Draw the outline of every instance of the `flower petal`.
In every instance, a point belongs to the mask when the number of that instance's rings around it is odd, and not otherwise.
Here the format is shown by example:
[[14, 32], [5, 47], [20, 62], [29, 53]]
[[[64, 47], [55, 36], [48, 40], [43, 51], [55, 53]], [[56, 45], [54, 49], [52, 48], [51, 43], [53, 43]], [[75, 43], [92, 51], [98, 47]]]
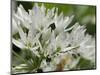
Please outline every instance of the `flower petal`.
[[26, 40], [26, 35], [22, 29], [21, 26], [18, 25], [18, 28], [19, 34], [23, 43], [25, 44], [27, 39]]
[[12, 40], [13, 44], [14, 44], [18, 47], [22, 49], [25, 48], [25, 45], [20, 41], [13, 39]]

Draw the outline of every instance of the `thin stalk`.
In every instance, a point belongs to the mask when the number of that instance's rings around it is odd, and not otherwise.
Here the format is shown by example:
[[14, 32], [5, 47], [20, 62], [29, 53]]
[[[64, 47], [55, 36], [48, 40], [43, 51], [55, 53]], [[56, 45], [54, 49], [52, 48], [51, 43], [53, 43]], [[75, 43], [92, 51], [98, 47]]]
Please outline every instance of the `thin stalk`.
[[30, 64], [26, 62], [28, 61], [26, 60], [19, 55], [13, 50], [11, 51], [22, 61], [27, 64]]

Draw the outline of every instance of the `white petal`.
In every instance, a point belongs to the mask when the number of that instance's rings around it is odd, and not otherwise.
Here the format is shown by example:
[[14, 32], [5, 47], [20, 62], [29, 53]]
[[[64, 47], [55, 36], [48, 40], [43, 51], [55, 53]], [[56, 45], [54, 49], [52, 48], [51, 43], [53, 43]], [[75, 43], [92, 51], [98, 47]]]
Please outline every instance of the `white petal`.
[[34, 14], [34, 15], [38, 15], [40, 12], [40, 11], [39, 7], [37, 3], [35, 3], [33, 8]]
[[22, 49], [25, 48], [25, 45], [20, 41], [13, 39], [12, 40], [13, 44], [14, 44], [18, 47]]
[[23, 9], [24, 9], [22, 5], [20, 4], [18, 8], [18, 12], [17, 12], [19, 16], [23, 17]]
[[42, 38], [43, 36], [43, 41], [46, 41], [50, 39], [51, 33], [51, 29], [45, 29], [43, 32]]
[[21, 40], [22, 40], [25, 45], [26, 43], [26, 39], [27, 41], [26, 36], [26, 35], [22, 29], [21, 26], [18, 26], [19, 36], [20, 34]]
[[30, 49], [33, 51], [36, 50], [40, 47], [38, 46], [36, 46]]
[[[79, 24], [77, 23], [76, 22], [73, 26], [64, 30], [66, 32], [72, 30], [72, 29], [77, 27]], [[65, 26], [64, 28], [66, 28]]]
[[51, 42], [51, 46], [55, 51], [56, 47], [56, 40], [54, 32], [54, 30], [51, 35], [50, 44]]
[[67, 27], [72, 21], [74, 17], [74, 16], [73, 14], [70, 18], [69, 16], [69, 20], [67, 21], [65, 26]]
[[24, 19], [16, 14], [14, 14], [14, 17], [20, 21], [24, 22]]
[[45, 16], [46, 9], [44, 5], [45, 4], [42, 4], [41, 9], [42, 15]]
[[14, 18], [12, 18], [12, 34], [16, 34], [18, 31], [17, 23], [16, 23]]
[[34, 47], [30, 49], [36, 56], [40, 57], [40, 56], [37, 50], [39, 47], [40, 46], [35, 46], [37, 47]]
[[28, 42], [32, 42], [32, 41], [36, 34], [36, 28], [35, 30], [34, 25], [31, 25], [28, 32], [28, 37], [26, 38], [30, 41]]

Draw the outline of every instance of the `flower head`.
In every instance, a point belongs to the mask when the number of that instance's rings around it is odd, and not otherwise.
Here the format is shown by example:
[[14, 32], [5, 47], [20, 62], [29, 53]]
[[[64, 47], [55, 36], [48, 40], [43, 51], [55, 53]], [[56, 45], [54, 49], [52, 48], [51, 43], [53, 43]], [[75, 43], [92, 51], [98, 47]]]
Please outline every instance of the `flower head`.
[[[22, 5], [19, 5], [17, 12], [13, 14], [12, 23], [13, 21], [13, 30], [16, 30], [13, 36], [18, 34], [15, 33], [18, 33], [19, 35], [20, 36], [16, 39], [15, 37], [12, 37], [12, 42], [23, 51], [27, 49], [27, 50], [32, 52], [33, 54], [27, 62], [28, 63], [24, 63], [24, 67], [28, 67], [29, 63], [31, 66], [32, 68], [28, 71], [31, 72], [36, 72], [41, 71], [45, 72], [50, 71], [57, 71], [70, 70], [76, 67], [80, 60], [80, 58], [83, 58], [89, 60], [94, 63], [95, 63], [95, 38], [88, 34], [86, 34], [86, 29], [84, 25], [80, 25], [79, 23], [75, 23], [75, 24], [68, 28], [69, 25], [72, 21], [74, 16], [73, 15], [69, 17], [70, 16], [64, 16], [62, 12], [59, 16], [58, 13], [58, 8], [46, 9], [46, 8], [43, 3], [40, 7], [37, 3], [36, 3], [33, 8], [29, 10], [29, 13], [25, 11]], [[20, 70], [18, 72], [22, 70], [24, 72], [29, 72], [24, 68], [23, 69], [23, 64], [22, 64], [15, 66], [13, 69], [16, 73], [18, 69], [20, 66]], [[37, 62], [37, 66], [35, 66], [36, 64]], [[32, 65], [34, 64], [35, 62], [35, 65]], [[31, 62], [32, 64], [30, 64]]]

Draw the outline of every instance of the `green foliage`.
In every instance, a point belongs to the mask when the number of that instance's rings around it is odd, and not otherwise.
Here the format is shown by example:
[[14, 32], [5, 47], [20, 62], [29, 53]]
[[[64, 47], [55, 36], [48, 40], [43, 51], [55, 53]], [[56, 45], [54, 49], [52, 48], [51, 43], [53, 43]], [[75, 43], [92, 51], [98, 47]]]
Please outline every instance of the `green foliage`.
[[[27, 70], [29, 72], [34, 72], [34, 70], [38, 69], [40, 66], [42, 59], [42, 57], [40, 57], [40, 58], [34, 55], [30, 50], [25, 50], [21, 52], [23, 53], [19, 54], [18, 54], [12, 50], [13, 54], [14, 54], [14, 58], [12, 59], [17, 59], [15, 61], [16, 63], [13, 62], [13, 66], [16, 65], [20, 66], [18, 65], [21, 64], [26, 64], [28, 66], [23, 67], [17, 70], [19, 70], [19, 71], [23, 70]], [[18, 60], [18, 61], [17, 62], [17, 60]]]
[[97, 65], [94, 64], [89, 60], [82, 58], [81, 58], [79, 62], [80, 63], [78, 63], [76, 68], [78, 68], [82, 70], [89, 69], [95, 69], [95, 66]]

